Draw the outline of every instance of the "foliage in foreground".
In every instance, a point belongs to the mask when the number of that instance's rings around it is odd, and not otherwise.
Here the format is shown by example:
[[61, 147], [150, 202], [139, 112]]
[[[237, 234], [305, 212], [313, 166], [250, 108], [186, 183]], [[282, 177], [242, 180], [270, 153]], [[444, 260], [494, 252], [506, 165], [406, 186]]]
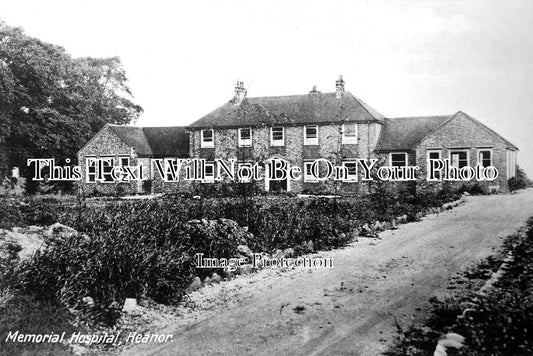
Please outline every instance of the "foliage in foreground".
[[412, 326], [408, 331], [401, 331], [397, 344], [386, 355], [432, 355], [440, 335], [450, 332], [458, 333], [466, 337], [466, 346], [458, 350], [454, 350], [449, 354], [471, 356], [494, 355], [509, 355], [517, 356], [533, 355], [533, 217], [528, 221], [528, 232], [524, 235], [512, 235], [506, 239], [506, 251], [512, 251], [514, 258], [507, 271], [487, 295], [480, 295], [473, 292], [441, 301], [432, 298], [432, 312], [429, 318], [421, 325]]
[[518, 190], [527, 188], [528, 184], [528, 179], [526, 174], [524, 170], [518, 167], [516, 176], [509, 179], [508, 182], [509, 190], [512, 192]]
[[22, 291], [46, 300], [55, 300], [68, 307], [81, 308], [83, 297], [91, 297], [95, 303], [92, 313], [96, 319], [112, 323], [118, 315], [118, 306], [128, 297], [147, 297], [163, 303], [175, 303], [181, 299], [194, 276], [213, 271], [195, 270], [194, 255], [201, 252], [207, 257], [227, 258], [238, 257], [237, 246], [244, 243], [256, 252], [272, 252], [276, 249], [294, 248], [297, 253], [340, 247], [346, 245], [358, 231], [362, 233], [377, 220], [388, 222], [401, 215], [414, 222], [427, 207], [436, 206], [453, 199], [455, 195], [429, 192], [415, 196], [402, 192], [395, 194], [381, 190], [369, 196], [339, 199], [303, 199], [283, 197], [255, 197], [247, 202], [246, 207], [240, 199], [188, 199], [177, 197], [145, 201], [110, 202], [89, 206], [38, 201], [32, 201], [9, 207], [20, 210], [7, 213], [22, 221], [31, 217], [33, 212], [40, 211], [39, 203], [49, 207], [40, 219], [48, 224], [57, 221], [76, 228], [80, 233], [48, 241], [48, 246], [23, 265], [19, 287]]
[[66, 308], [50, 300], [40, 300], [28, 295], [19, 295], [6, 303], [0, 304], [0, 334], [2, 337], [0, 340], [0, 354], [5, 355], [41, 355], [68, 356], [73, 355], [70, 351], [67, 345], [59, 343], [44, 343], [18, 342], [6, 341], [9, 332], [14, 332], [18, 331], [22, 334], [39, 334], [55, 332], [57, 334], [64, 332], [67, 340], [71, 336], [73, 332], [80, 332], [81, 330], [72, 326], [69, 320], [70, 316]]
[[184, 295], [186, 289], [195, 275], [194, 254], [202, 252], [207, 256], [233, 257], [238, 244], [249, 235], [233, 221], [221, 219], [217, 221], [196, 221], [183, 223], [166, 220], [159, 211], [143, 209], [143, 219], [137, 219], [137, 215], [122, 216], [123, 223], [131, 229], [114, 229], [112, 233], [99, 233], [88, 235], [77, 234], [52, 241], [45, 250], [37, 252], [33, 259], [22, 266], [21, 289], [42, 299], [58, 300], [61, 304], [77, 309], [84, 308], [84, 297], [91, 297], [94, 302], [91, 312], [93, 319], [112, 324], [120, 314], [121, 306], [125, 298], [149, 298], [162, 303], [178, 302]]

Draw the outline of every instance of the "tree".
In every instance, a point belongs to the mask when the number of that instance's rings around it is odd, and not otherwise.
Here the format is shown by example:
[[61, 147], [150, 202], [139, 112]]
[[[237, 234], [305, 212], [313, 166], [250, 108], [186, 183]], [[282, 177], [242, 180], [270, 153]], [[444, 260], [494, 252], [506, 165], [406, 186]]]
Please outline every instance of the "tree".
[[[72, 164], [76, 163], [76, 153], [91, 137], [107, 123], [123, 124], [137, 120], [143, 109], [133, 102], [125, 72], [118, 58], [74, 58], [65, 52], [63, 48], [26, 35], [22, 29], [11, 27], [0, 21], [0, 151], [3, 145], [5, 153], [7, 164], [1, 165], [7, 168], [18, 166], [25, 177], [31, 177], [31, 169], [26, 164], [27, 158], [55, 158], [58, 164], [65, 164], [65, 159], [70, 158]], [[34, 192], [36, 183], [27, 178], [27, 192]]]

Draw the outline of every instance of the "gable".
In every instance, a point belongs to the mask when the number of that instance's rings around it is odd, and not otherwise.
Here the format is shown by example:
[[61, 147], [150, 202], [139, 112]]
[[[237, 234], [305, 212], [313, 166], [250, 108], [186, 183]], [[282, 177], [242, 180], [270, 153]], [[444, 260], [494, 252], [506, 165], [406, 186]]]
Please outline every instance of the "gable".
[[176, 157], [185, 158], [189, 157], [189, 136], [184, 127], [139, 127], [115, 125], [107, 124], [77, 153], [83, 153], [87, 155], [113, 155], [119, 153], [129, 153], [132, 147], [139, 157]]
[[106, 125], [101, 129], [78, 151], [77, 155], [95, 155], [102, 156], [107, 155], [126, 154], [130, 154], [130, 147], [118, 136], [110, 129], [109, 125]]
[[517, 147], [488, 127], [465, 113], [460, 111], [452, 116], [438, 127], [421, 140], [426, 145], [453, 147], [486, 146], [494, 146], [495, 142], [499, 142], [512, 149], [517, 149]]
[[194, 128], [229, 127], [235, 127], [265, 125], [293, 125], [309, 123], [327, 123], [343, 121], [360, 121], [364, 122], [373, 121], [381, 122], [384, 117], [365, 103], [355, 97], [347, 91], [340, 99], [336, 97], [336, 93], [327, 93], [313, 92], [306, 95], [246, 98], [247, 108], [245, 114], [240, 106], [230, 101], [188, 126]]

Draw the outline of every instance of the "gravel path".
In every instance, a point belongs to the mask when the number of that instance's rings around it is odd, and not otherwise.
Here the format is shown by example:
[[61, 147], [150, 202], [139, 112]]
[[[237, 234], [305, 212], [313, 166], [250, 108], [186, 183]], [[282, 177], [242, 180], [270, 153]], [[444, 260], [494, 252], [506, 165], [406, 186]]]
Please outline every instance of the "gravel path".
[[402, 225], [398, 229], [381, 232], [378, 239], [363, 239], [343, 249], [321, 253], [320, 256], [333, 258], [334, 269], [295, 269], [284, 272], [268, 269], [221, 284], [205, 288], [192, 294], [193, 301], [208, 301], [209, 307], [178, 324], [168, 326], [165, 331], [173, 333], [173, 342], [161, 343], [139, 344], [124, 351], [123, 355], [372, 355], [379, 355], [389, 346], [395, 334], [395, 320], [404, 326], [423, 314], [431, 296], [442, 296], [446, 294], [450, 277], [474, 261], [491, 255], [494, 249], [500, 246], [503, 238], [517, 230], [533, 213], [533, 189], [511, 195], [466, 197], [466, 203], [452, 210], [425, 217], [421, 222]]

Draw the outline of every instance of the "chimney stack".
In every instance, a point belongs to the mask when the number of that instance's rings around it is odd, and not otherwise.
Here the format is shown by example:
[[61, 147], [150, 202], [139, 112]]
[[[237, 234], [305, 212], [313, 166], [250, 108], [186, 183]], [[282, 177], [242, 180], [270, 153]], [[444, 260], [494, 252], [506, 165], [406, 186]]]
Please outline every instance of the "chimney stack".
[[247, 91], [244, 87], [244, 83], [241, 81], [237, 81], [236, 86], [235, 84], [234, 100], [234, 104], [236, 105], [240, 105], [243, 101], [246, 96], [247, 92]]
[[343, 96], [345, 91], [344, 84], [345, 83], [342, 78], [342, 75], [339, 75], [339, 77], [337, 81], [336, 82], [336, 98], [339, 99]]

